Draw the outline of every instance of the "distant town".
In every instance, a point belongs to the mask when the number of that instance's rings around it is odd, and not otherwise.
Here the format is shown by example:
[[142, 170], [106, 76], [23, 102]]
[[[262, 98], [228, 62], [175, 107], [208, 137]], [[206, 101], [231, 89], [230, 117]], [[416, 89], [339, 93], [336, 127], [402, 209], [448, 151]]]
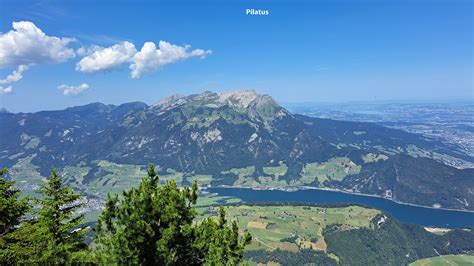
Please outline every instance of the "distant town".
[[[436, 103], [361, 103], [351, 103], [317, 104], [319, 103], [284, 104], [289, 110], [293, 112], [315, 117], [349, 121], [368, 122], [372, 122], [389, 127], [403, 130], [412, 133], [420, 134], [430, 139], [441, 141], [447, 144], [455, 145], [466, 152], [467, 154], [474, 155], [474, 118], [472, 115], [474, 112], [474, 104], [467, 102]], [[470, 168], [474, 167], [473, 163], [460, 160], [444, 156], [438, 159], [449, 165], [459, 168]]]

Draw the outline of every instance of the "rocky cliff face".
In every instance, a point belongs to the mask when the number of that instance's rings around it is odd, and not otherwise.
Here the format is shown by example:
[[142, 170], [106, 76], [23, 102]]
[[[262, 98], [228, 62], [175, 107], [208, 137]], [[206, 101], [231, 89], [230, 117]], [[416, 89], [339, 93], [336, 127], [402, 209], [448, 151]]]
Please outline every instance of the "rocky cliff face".
[[240, 92], [214, 93], [210, 92], [188, 96], [176, 95], [166, 98], [143, 110], [130, 114], [123, 119], [121, 125], [127, 129], [122, 136], [119, 142], [115, 144], [112, 151], [118, 155], [115, 159], [132, 163], [137, 163], [145, 158], [155, 159], [161, 163], [166, 162], [179, 170], [195, 172], [221, 172], [223, 168], [244, 167], [251, 160], [259, 164], [264, 164], [293, 157], [295, 159], [302, 154], [308, 153], [318, 145], [324, 145], [326, 150], [330, 145], [318, 139], [302, 144], [295, 145], [295, 139], [311, 138], [308, 133], [303, 123], [296, 119], [286, 110], [277, 104], [270, 96], [258, 94], [254, 91], [242, 91]]

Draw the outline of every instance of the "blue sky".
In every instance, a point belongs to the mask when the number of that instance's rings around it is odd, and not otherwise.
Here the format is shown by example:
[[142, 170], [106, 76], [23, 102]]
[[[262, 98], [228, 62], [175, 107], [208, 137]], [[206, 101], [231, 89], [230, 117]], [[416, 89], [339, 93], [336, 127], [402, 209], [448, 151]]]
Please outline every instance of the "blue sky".
[[[1, 95], [1, 106], [13, 112], [58, 109], [97, 101], [116, 104], [133, 101], [152, 103], [163, 97], [176, 93], [186, 94], [197, 93], [207, 90], [220, 91], [251, 89], [270, 94], [282, 102], [326, 102], [388, 100], [446, 100], [473, 99], [473, 1], [448, 0], [380, 1], [337, 0], [317, 1], [177, 1], [0, 1], [0, 31], [4, 35], [13, 30], [12, 22], [30, 21], [48, 37], [75, 38], [63, 46], [71, 55], [40, 54], [43, 48], [51, 52], [46, 43], [42, 48], [26, 47], [19, 56], [13, 55], [21, 43], [0, 43], [0, 80], [4, 79], [21, 65], [30, 62], [18, 81], [0, 84], [5, 93]], [[134, 46], [134, 51], [140, 52], [145, 42], [153, 42], [158, 50], [160, 40], [176, 46], [172, 49], [186, 49], [179, 58], [171, 50], [168, 64], [159, 56], [153, 61], [139, 60], [133, 51], [122, 63], [109, 68], [96, 60], [77, 71], [78, 64], [83, 58], [125, 41]], [[267, 10], [271, 13], [266, 16], [247, 16], [244, 11], [249, 8]], [[137, 78], [132, 76], [131, 65], [144, 67]], [[81, 47], [92, 52], [80, 54], [77, 50]], [[87, 89], [78, 89], [81, 84], [87, 84]]]

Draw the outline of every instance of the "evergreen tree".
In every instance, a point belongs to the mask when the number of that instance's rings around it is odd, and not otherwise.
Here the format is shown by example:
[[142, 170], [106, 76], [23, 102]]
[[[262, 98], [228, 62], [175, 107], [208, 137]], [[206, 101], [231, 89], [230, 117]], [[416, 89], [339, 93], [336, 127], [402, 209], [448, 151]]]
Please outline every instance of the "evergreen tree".
[[24, 215], [28, 208], [28, 201], [26, 198], [20, 199], [20, 194], [18, 189], [14, 189], [13, 186], [15, 182], [13, 181], [7, 182], [3, 176], [8, 172], [7, 169], [0, 169], [0, 236], [4, 236], [13, 230], [20, 222], [20, 218]]
[[15, 238], [14, 234], [20, 222], [21, 217], [25, 214], [29, 207], [27, 198], [20, 199], [20, 191], [13, 188], [14, 181], [8, 182], [3, 176], [8, 172], [7, 169], [0, 169], [0, 264], [11, 264], [16, 262], [17, 254], [19, 250], [10, 248], [18, 242]]
[[221, 205], [217, 220], [211, 217], [207, 218], [196, 227], [198, 236], [194, 247], [199, 250], [198, 254], [202, 256], [198, 260], [205, 265], [236, 265], [242, 261], [245, 246], [251, 242], [251, 235], [247, 232], [242, 239], [239, 236], [239, 229], [236, 221], [232, 222], [231, 226], [227, 226], [227, 221], [225, 217], [225, 210]]
[[225, 213], [223, 209], [220, 210], [218, 220], [208, 218], [201, 222], [195, 222], [196, 212], [193, 206], [197, 199], [197, 186], [195, 182], [191, 188], [187, 187], [180, 189], [174, 181], [168, 181], [162, 186], [158, 185], [158, 178], [152, 165], [150, 165], [147, 178], [143, 178], [139, 186], [123, 192], [123, 197], [107, 195], [106, 207], [99, 218], [95, 243], [95, 254], [98, 261], [105, 264], [180, 265], [187, 264], [191, 265], [210, 264], [235, 264], [242, 260], [242, 255], [245, 245], [249, 244], [251, 238], [249, 234], [244, 237], [239, 236], [238, 228], [235, 222], [229, 227], [225, 218]]
[[46, 184], [41, 187], [39, 191], [42, 195], [37, 201], [40, 207], [36, 212], [37, 217], [23, 224], [23, 230], [33, 232], [28, 240], [32, 252], [29, 256], [28, 260], [34, 262], [58, 263], [61, 264], [69, 262], [75, 258], [82, 257], [82, 252], [88, 247], [83, 243], [84, 235], [87, 231], [79, 226], [83, 223], [83, 215], [75, 215], [74, 212], [83, 205], [77, 202], [81, 196], [75, 193], [70, 186], [65, 186], [63, 180], [57, 174], [54, 168]]

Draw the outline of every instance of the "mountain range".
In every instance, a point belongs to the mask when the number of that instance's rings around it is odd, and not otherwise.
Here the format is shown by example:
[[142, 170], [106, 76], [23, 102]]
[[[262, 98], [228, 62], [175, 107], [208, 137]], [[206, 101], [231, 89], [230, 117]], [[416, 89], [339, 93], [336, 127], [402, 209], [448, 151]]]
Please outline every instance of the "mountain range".
[[454, 145], [444, 143], [415, 134], [370, 123], [340, 121], [309, 117], [291, 113], [276, 102], [271, 96], [249, 91], [219, 93], [207, 92], [188, 96], [174, 95], [161, 100], [151, 106], [140, 102], [127, 103], [118, 106], [96, 103], [54, 111], [44, 111], [33, 113], [18, 113], [0, 112], [0, 166], [11, 168], [11, 178], [23, 176], [22, 182], [29, 183], [28, 178], [39, 180], [48, 175], [52, 166], [62, 169], [74, 167], [81, 170], [69, 173], [77, 186], [87, 187], [100, 179], [102, 185], [115, 186], [106, 181], [111, 172], [103, 168], [105, 162], [119, 167], [132, 165], [144, 170], [148, 163], [156, 164], [161, 175], [179, 175], [181, 184], [188, 184], [192, 179], [209, 186], [232, 186], [262, 188], [295, 189], [305, 187], [313, 187], [382, 196], [395, 201], [425, 206], [474, 211], [474, 169], [459, 169], [444, 164], [440, 158], [454, 158], [474, 163], [474, 158]]

